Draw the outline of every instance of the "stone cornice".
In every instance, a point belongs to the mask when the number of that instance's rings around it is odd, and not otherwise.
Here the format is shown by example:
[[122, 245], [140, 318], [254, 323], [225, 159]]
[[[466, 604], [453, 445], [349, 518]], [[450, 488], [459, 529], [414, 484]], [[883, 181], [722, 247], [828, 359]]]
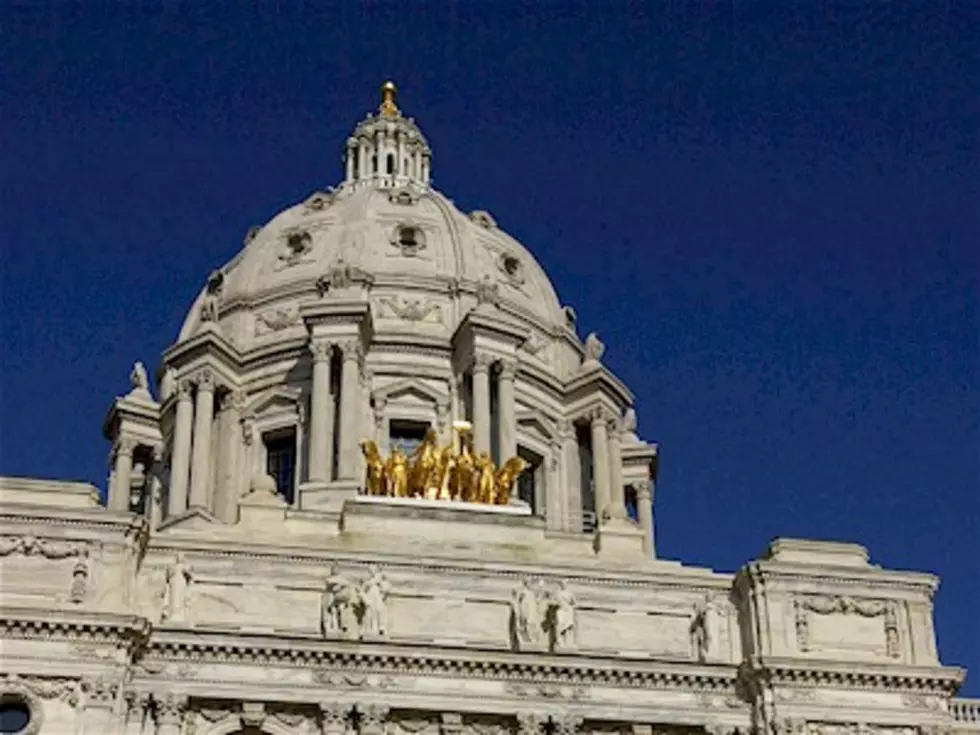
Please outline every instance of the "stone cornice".
[[201, 354], [217, 357], [220, 368], [230, 369], [233, 373], [242, 367], [242, 356], [239, 350], [219, 332], [215, 330], [204, 330], [183, 341], [172, 346], [163, 353], [163, 362], [173, 367], [182, 375], [187, 372], [183, 368]]
[[594, 368], [578, 373], [567, 380], [565, 384], [565, 388], [571, 399], [575, 400], [577, 394], [584, 394], [594, 387], [611, 396], [616, 403], [625, 406], [633, 405], [634, 399], [633, 394], [622, 381], [603, 365], [599, 364]]
[[874, 590], [873, 595], [878, 597], [883, 590], [897, 590], [925, 594], [931, 598], [938, 585], [938, 579], [933, 575], [925, 573], [889, 570], [874, 566], [865, 567], [831, 566], [791, 562], [753, 561], [741, 568], [736, 574], [736, 584], [764, 579], [766, 584], [771, 586], [773, 582], [786, 583], [789, 588], [795, 583], [804, 583], [809, 589], [815, 583], [836, 587], [848, 587], [865, 586]]
[[30, 531], [35, 534], [38, 527], [68, 527], [99, 531], [108, 530], [123, 534], [138, 533], [144, 529], [146, 524], [145, 519], [132, 513], [111, 511], [100, 505], [93, 506], [87, 509], [62, 508], [56, 509], [34, 505], [22, 505], [11, 503], [1, 503], [0, 508], [0, 523], [30, 526]]
[[61, 611], [44, 608], [2, 605], [0, 609], [0, 636], [12, 638], [31, 639], [41, 638], [101, 643], [125, 643], [128, 648], [138, 648], [144, 645], [152, 627], [147, 619], [139, 616], [79, 611]]
[[800, 659], [781, 657], [758, 657], [743, 665], [743, 675], [762, 681], [774, 686], [785, 685], [815, 687], [845, 687], [849, 689], [925, 692], [948, 695], [955, 694], [965, 677], [965, 671], [957, 667], [926, 667], [834, 661], [824, 661], [810, 658]]
[[348, 673], [453, 676], [548, 684], [593, 685], [644, 689], [648, 688], [693, 690], [734, 693], [740, 673], [738, 667], [663, 660], [632, 660], [615, 657], [550, 655], [539, 654], [532, 657], [507, 651], [473, 648], [458, 649], [428, 645], [422, 650], [414, 646], [339, 642], [310, 637], [273, 637], [251, 634], [157, 629], [145, 647], [145, 659], [173, 662], [193, 662], [198, 661], [331, 668]]

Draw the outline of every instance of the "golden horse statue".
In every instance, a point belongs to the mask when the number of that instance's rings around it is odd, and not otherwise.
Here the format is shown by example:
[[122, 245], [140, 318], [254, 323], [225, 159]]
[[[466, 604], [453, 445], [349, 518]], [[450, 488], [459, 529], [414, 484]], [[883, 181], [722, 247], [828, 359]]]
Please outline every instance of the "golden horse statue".
[[370, 495], [385, 495], [387, 491], [385, 463], [375, 441], [365, 440], [361, 442], [362, 452], [365, 458], [366, 466], [365, 491]]
[[371, 495], [384, 495], [402, 498], [409, 497], [503, 505], [509, 503], [515, 482], [528, 465], [524, 459], [512, 456], [498, 469], [488, 452], [475, 453], [472, 433], [469, 424], [461, 422], [454, 426], [458, 436], [458, 450], [454, 443], [440, 448], [436, 429], [428, 428], [423, 441], [410, 457], [396, 447], [387, 459], [383, 459], [377, 444], [369, 439], [360, 443], [366, 466], [364, 491]]

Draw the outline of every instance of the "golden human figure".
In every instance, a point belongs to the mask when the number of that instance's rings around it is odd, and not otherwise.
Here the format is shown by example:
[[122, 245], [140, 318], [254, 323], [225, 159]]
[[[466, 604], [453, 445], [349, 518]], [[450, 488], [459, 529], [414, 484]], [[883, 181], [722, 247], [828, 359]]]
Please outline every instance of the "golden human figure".
[[509, 503], [514, 484], [521, 473], [527, 468], [528, 464], [523, 458], [517, 457], [512, 457], [505, 462], [503, 466], [497, 472], [495, 477], [493, 498], [492, 502], [499, 505], [505, 505]]
[[476, 458], [473, 482], [474, 488], [471, 492], [471, 498], [474, 502], [488, 504], [493, 503], [495, 488], [495, 466], [488, 452], [483, 452]]
[[471, 500], [472, 482], [474, 471], [474, 457], [472, 449], [472, 433], [465, 429], [458, 429], [460, 448], [459, 452], [456, 456], [450, 474], [450, 494], [452, 499], [467, 501]]
[[436, 471], [437, 483], [437, 491], [436, 499], [443, 500], [449, 500], [452, 498], [450, 486], [450, 478], [452, 470], [455, 465], [455, 453], [452, 445], [447, 445], [440, 450]]
[[385, 473], [388, 483], [388, 495], [401, 498], [408, 497], [408, 458], [397, 446], [392, 452], [386, 464]]
[[391, 81], [387, 81], [381, 86], [382, 101], [379, 107], [379, 111], [382, 116], [396, 118], [401, 114], [395, 102], [397, 89], [395, 84]]
[[411, 469], [409, 475], [409, 492], [411, 497], [429, 497], [429, 489], [434, 478], [439, 451], [436, 430], [430, 427], [426, 432], [424, 439], [413, 454]]
[[363, 440], [360, 445], [366, 461], [365, 491], [370, 495], [385, 495], [388, 489], [386, 485], [385, 470], [385, 463], [375, 442], [370, 440]]

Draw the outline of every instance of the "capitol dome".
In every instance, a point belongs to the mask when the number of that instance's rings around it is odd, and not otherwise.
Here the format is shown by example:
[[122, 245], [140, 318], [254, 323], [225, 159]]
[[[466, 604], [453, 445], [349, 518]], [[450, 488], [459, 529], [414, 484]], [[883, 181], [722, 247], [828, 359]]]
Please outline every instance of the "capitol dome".
[[[383, 87], [383, 100], [378, 112], [363, 119], [347, 142], [345, 153], [345, 180], [336, 188], [312, 194], [304, 201], [274, 216], [267, 224], [248, 233], [243, 250], [211, 278], [208, 288], [220, 292], [222, 305], [215, 316], [224, 333], [237, 347], [247, 349], [291, 328], [302, 329], [294, 303], [302, 294], [316, 298], [319, 283], [340, 268], [369, 279], [378, 297], [374, 320], [397, 318], [442, 325], [445, 336], [451, 335], [469, 304], [465, 296], [488, 298], [513, 318], [549, 332], [569, 322], [548, 277], [526, 247], [500, 229], [490, 214], [484, 211], [462, 213], [453, 202], [430, 186], [430, 148], [414, 120], [404, 117], [395, 105], [393, 84]], [[180, 331], [180, 340], [190, 338], [213, 313], [201, 311], [209, 293], [203, 290]], [[445, 308], [462, 297], [464, 308]]]

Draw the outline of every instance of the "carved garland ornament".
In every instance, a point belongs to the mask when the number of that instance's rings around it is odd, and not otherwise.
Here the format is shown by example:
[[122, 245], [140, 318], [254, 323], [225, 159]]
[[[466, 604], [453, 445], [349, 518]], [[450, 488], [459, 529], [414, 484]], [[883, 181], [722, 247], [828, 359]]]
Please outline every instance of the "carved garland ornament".
[[811, 650], [809, 631], [809, 612], [822, 615], [839, 614], [854, 614], [868, 618], [883, 616], [886, 641], [886, 654], [895, 659], [901, 656], [897, 620], [897, 614], [894, 603], [878, 600], [863, 600], [846, 596], [810, 596], [798, 598], [795, 602], [796, 617], [795, 621], [797, 644], [800, 651], [805, 652]]

